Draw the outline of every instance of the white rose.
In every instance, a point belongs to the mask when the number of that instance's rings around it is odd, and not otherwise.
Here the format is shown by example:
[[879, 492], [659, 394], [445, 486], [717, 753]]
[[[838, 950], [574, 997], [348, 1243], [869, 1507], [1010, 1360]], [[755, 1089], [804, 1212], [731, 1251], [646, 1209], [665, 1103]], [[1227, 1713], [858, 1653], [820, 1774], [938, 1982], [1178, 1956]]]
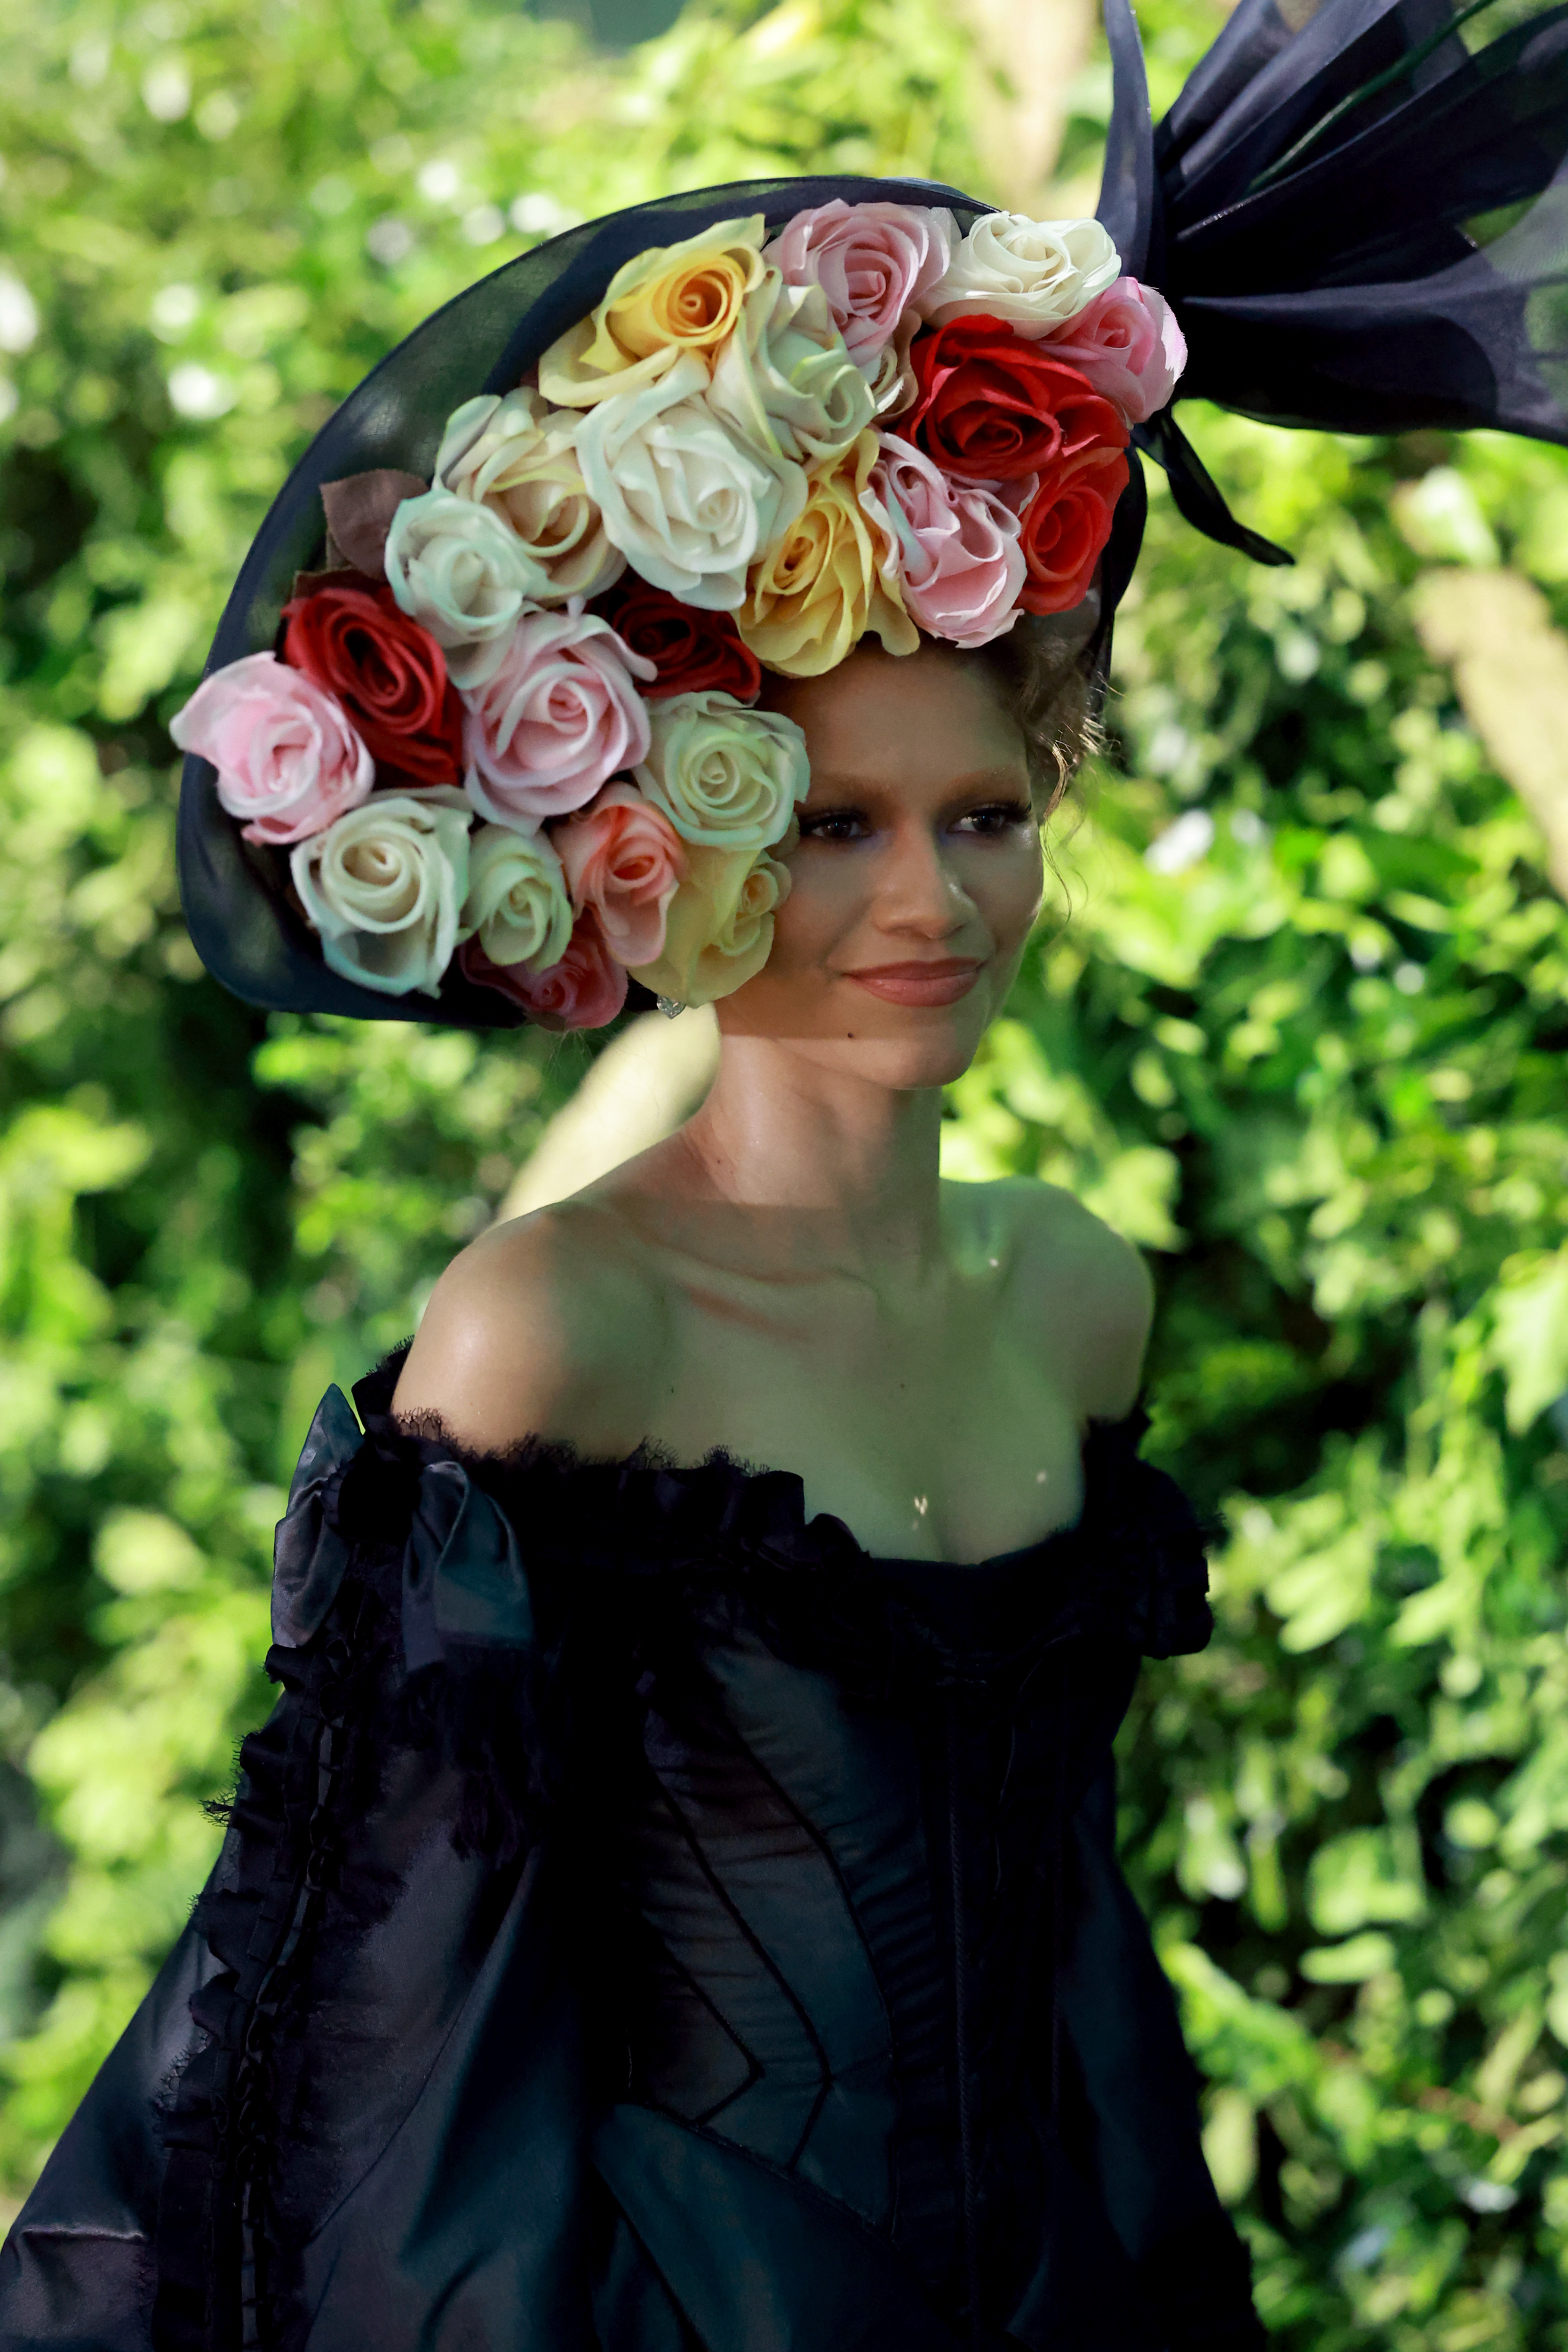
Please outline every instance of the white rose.
[[1121, 262], [1105, 228], [1092, 219], [1037, 223], [1022, 215], [999, 212], [978, 220], [953, 253], [945, 274], [918, 303], [922, 316], [935, 325], [977, 312], [1000, 318], [1026, 339], [1044, 336], [1070, 318], [1119, 278]]
[[876, 407], [868, 377], [850, 356], [820, 285], [787, 285], [777, 267], [770, 264], [762, 283], [746, 298], [740, 322], [715, 361], [708, 402], [748, 444], [771, 458], [791, 460], [806, 467], [838, 458], [871, 422]]
[[748, 708], [721, 691], [710, 690], [673, 696], [650, 706], [650, 745], [647, 760], [633, 772], [644, 793], [688, 843], [707, 847], [758, 852], [782, 840], [810, 785], [809, 763], [804, 734], [796, 723], [779, 713]]
[[748, 566], [793, 523], [806, 500], [806, 475], [796, 464], [765, 458], [740, 440], [703, 399], [709, 371], [702, 358], [689, 352], [678, 359], [659, 382], [639, 392], [608, 396], [585, 414], [577, 436], [577, 457], [590, 494], [601, 509], [605, 532], [642, 578], [701, 610], [737, 610], [744, 599]]
[[468, 888], [469, 807], [461, 793], [447, 787], [418, 793], [379, 793], [290, 852], [290, 875], [307, 916], [320, 935], [327, 966], [352, 981], [390, 995], [415, 992], [434, 995], [462, 933], [461, 913]]
[[436, 462], [437, 483], [462, 499], [485, 505], [514, 531], [550, 584], [539, 592], [540, 601], [561, 602], [576, 593], [591, 598], [614, 583], [625, 572], [625, 559], [607, 541], [598, 507], [589, 495], [574, 454], [578, 415], [549, 405], [537, 392], [522, 386], [504, 395], [482, 395], [462, 404], [449, 418]]
[[564, 954], [574, 926], [574, 912], [559, 856], [543, 832], [530, 837], [495, 824], [480, 824], [469, 843], [468, 886], [461, 919], [466, 934], [475, 936], [492, 963], [502, 966], [521, 964], [535, 971], [551, 969]]
[[459, 689], [483, 685], [499, 666], [514, 626], [523, 612], [551, 591], [549, 575], [510, 527], [491, 509], [438, 486], [398, 504], [387, 536], [385, 572], [399, 607], [424, 626], [446, 652], [448, 673]]

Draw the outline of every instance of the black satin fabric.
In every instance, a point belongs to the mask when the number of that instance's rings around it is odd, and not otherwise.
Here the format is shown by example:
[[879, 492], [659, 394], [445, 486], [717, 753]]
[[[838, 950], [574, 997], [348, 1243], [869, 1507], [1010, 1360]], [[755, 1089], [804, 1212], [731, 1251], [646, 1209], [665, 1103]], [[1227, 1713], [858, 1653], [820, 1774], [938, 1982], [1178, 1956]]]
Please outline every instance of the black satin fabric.
[[0, 2255], [0, 2337], [11, 2352], [234, 2352], [248, 2345], [344, 2352], [1237, 2352], [1260, 2346], [1243, 2250], [1208, 2181], [1173, 2000], [1115, 1861], [1111, 1745], [1143, 1654], [1198, 1649], [1210, 1631], [1201, 1541], [1177, 1489], [1138, 1460], [1133, 1423], [1091, 1433], [1079, 1526], [1025, 1550], [967, 1568], [869, 1559], [838, 1521], [805, 1518], [799, 1479], [714, 1460], [696, 1469], [584, 1463], [546, 1449], [478, 1460], [388, 1420], [396, 1360], [355, 1391], [368, 1434], [333, 1391], [319, 1412], [279, 1536], [272, 1668], [284, 1696], [250, 1740], [225, 1851], [188, 1930], [53, 2157]]

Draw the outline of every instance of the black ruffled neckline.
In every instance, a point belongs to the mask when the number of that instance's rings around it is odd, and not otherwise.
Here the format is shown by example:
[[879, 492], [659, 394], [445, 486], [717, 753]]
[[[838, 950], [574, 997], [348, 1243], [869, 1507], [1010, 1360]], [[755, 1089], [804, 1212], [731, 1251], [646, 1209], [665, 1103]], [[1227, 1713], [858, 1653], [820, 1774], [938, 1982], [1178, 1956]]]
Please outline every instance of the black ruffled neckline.
[[406, 1349], [401, 1349], [354, 1386], [354, 1399], [367, 1434], [359, 1474], [387, 1500], [437, 1463], [455, 1461], [513, 1517], [533, 1563], [600, 1567], [635, 1582], [679, 1583], [700, 1604], [742, 1600], [794, 1651], [799, 1635], [813, 1649], [834, 1628], [900, 1622], [916, 1646], [984, 1672], [1040, 1641], [1105, 1631], [1155, 1657], [1201, 1648], [1212, 1630], [1204, 1533], [1180, 1488], [1137, 1453], [1149, 1417], [1139, 1408], [1118, 1422], [1092, 1421], [1082, 1445], [1083, 1501], [1078, 1519], [1027, 1544], [971, 1563], [871, 1555], [836, 1515], [806, 1513], [804, 1480], [795, 1473], [753, 1466], [717, 1451], [699, 1465], [675, 1465], [647, 1444], [623, 1459], [594, 1459], [570, 1445], [531, 1439], [503, 1452], [473, 1453], [436, 1426], [394, 1419], [390, 1404]]
[[806, 1514], [804, 1477], [798, 1473], [753, 1465], [716, 1447], [700, 1464], [678, 1464], [658, 1444], [644, 1440], [629, 1455], [593, 1456], [569, 1442], [528, 1437], [505, 1449], [480, 1452], [465, 1446], [433, 1415], [395, 1418], [390, 1404], [411, 1342], [405, 1342], [353, 1387], [354, 1402], [369, 1439], [383, 1455], [455, 1460], [490, 1484], [512, 1491], [569, 1481], [584, 1494], [614, 1495], [622, 1509], [637, 1503], [679, 1539], [700, 1537], [760, 1542], [795, 1561], [847, 1558], [887, 1576], [1000, 1578], [1077, 1548], [1096, 1511], [1101, 1482], [1137, 1455], [1150, 1417], [1140, 1405], [1119, 1420], [1091, 1420], [1080, 1445], [1082, 1496], [1079, 1517], [1020, 1546], [972, 1562], [876, 1554], [861, 1544], [847, 1522], [831, 1513]]

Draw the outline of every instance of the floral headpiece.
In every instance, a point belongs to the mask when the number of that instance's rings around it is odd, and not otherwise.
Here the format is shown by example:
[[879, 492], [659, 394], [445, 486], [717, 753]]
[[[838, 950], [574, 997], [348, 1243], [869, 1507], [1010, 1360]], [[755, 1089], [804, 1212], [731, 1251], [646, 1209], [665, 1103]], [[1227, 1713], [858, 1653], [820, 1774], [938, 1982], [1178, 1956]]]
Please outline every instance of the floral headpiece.
[[1232, 515], [1176, 423], [1173, 390], [1286, 425], [1358, 434], [1488, 426], [1568, 444], [1562, 290], [1568, 275], [1568, 47], [1560, 8], [1527, 0], [1489, 40], [1468, 28], [1477, 0], [1316, 0], [1300, 11], [1239, 0], [1155, 132], [1131, 0], [1101, 0], [1114, 85], [1098, 220], [1039, 225], [926, 182], [828, 175], [689, 190], [581, 226], [477, 281], [395, 348], [333, 414], [271, 506], [222, 618], [206, 681], [181, 715], [180, 886], [194, 940], [208, 970], [251, 1004], [479, 1026], [607, 1020], [634, 976], [674, 1004], [736, 989], [766, 960], [805, 761], [798, 729], [754, 708], [764, 667], [794, 677], [832, 669], [868, 630], [896, 654], [925, 635], [968, 648], [1097, 593], [1087, 658], [1103, 674], [1110, 617], [1135, 564], [1145, 509], [1142, 459], [1163, 468], [1175, 508], [1201, 531], [1264, 562], [1290, 560]]
[[963, 233], [946, 207], [836, 200], [796, 212], [773, 237], [761, 213], [637, 254], [512, 388], [465, 399], [448, 416], [429, 479], [381, 467], [322, 485], [327, 553], [284, 604], [276, 646], [215, 669], [172, 723], [175, 743], [212, 762], [220, 805], [255, 850], [287, 857], [288, 890], [332, 973], [384, 996], [437, 995], [450, 967], [552, 1028], [599, 1026], [619, 1013], [634, 978], [670, 1010], [722, 998], [762, 968], [790, 874], [781, 856], [809, 781], [804, 737], [790, 719], [755, 707], [764, 670], [806, 677], [835, 668], [869, 631], [895, 656], [930, 637], [973, 650], [1034, 615], [1070, 611], [1088, 595], [1128, 476], [1131, 430], [1165, 409], [1186, 356], [1181, 331], [1161, 295], [1130, 277], [1100, 224], [990, 214]]

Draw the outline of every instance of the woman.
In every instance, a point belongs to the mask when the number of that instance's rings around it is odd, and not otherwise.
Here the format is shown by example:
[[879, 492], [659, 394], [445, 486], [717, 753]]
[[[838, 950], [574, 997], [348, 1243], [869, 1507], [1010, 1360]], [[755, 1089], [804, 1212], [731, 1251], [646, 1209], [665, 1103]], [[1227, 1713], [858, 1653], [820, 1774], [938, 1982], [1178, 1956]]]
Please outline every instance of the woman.
[[908, 2352], [908, 2347], [1211, 2352], [1258, 2342], [1243, 2250], [1208, 2183], [1173, 2002], [1115, 1863], [1111, 1748], [1140, 1658], [1201, 1647], [1208, 1628], [1201, 1545], [1180, 1496], [1135, 1455], [1148, 1284], [1131, 1254], [1070, 1200], [1042, 1186], [940, 1187], [940, 1097], [1005, 1000], [1040, 902], [1039, 824], [1075, 760], [1142, 520], [1134, 445], [1158, 456], [1192, 519], [1251, 552], [1171, 418], [1177, 375], [1253, 410], [1349, 429], [1489, 422], [1568, 438], [1540, 343], [1557, 260], [1544, 204], [1483, 251], [1458, 224], [1535, 196], [1568, 146], [1568, 96], [1554, 16], [1483, 50], [1350, 0], [1300, 21], [1245, 0], [1163, 127], [1156, 174], [1131, 18], [1110, 12], [1119, 90], [1100, 223], [1027, 224], [909, 184], [790, 183], [697, 194], [592, 226], [476, 287], [345, 403], [264, 527], [180, 735], [186, 911], [210, 968], [254, 1003], [468, 1023], [603, 1024], [638, 984], [669, 1010], [717, 1002], [723, 1051], [713, 1093], [683, 1131], [569, 1202], [486, 1236], [448, 1270], [410, 1348], [316, 1416], [278, 1538], [272, 1720], [247, 1742], [226, 1850], [192, 1922], [6, 2242], [0, 2317], [16, 2347], [540, 2347], [540, 2352]]

